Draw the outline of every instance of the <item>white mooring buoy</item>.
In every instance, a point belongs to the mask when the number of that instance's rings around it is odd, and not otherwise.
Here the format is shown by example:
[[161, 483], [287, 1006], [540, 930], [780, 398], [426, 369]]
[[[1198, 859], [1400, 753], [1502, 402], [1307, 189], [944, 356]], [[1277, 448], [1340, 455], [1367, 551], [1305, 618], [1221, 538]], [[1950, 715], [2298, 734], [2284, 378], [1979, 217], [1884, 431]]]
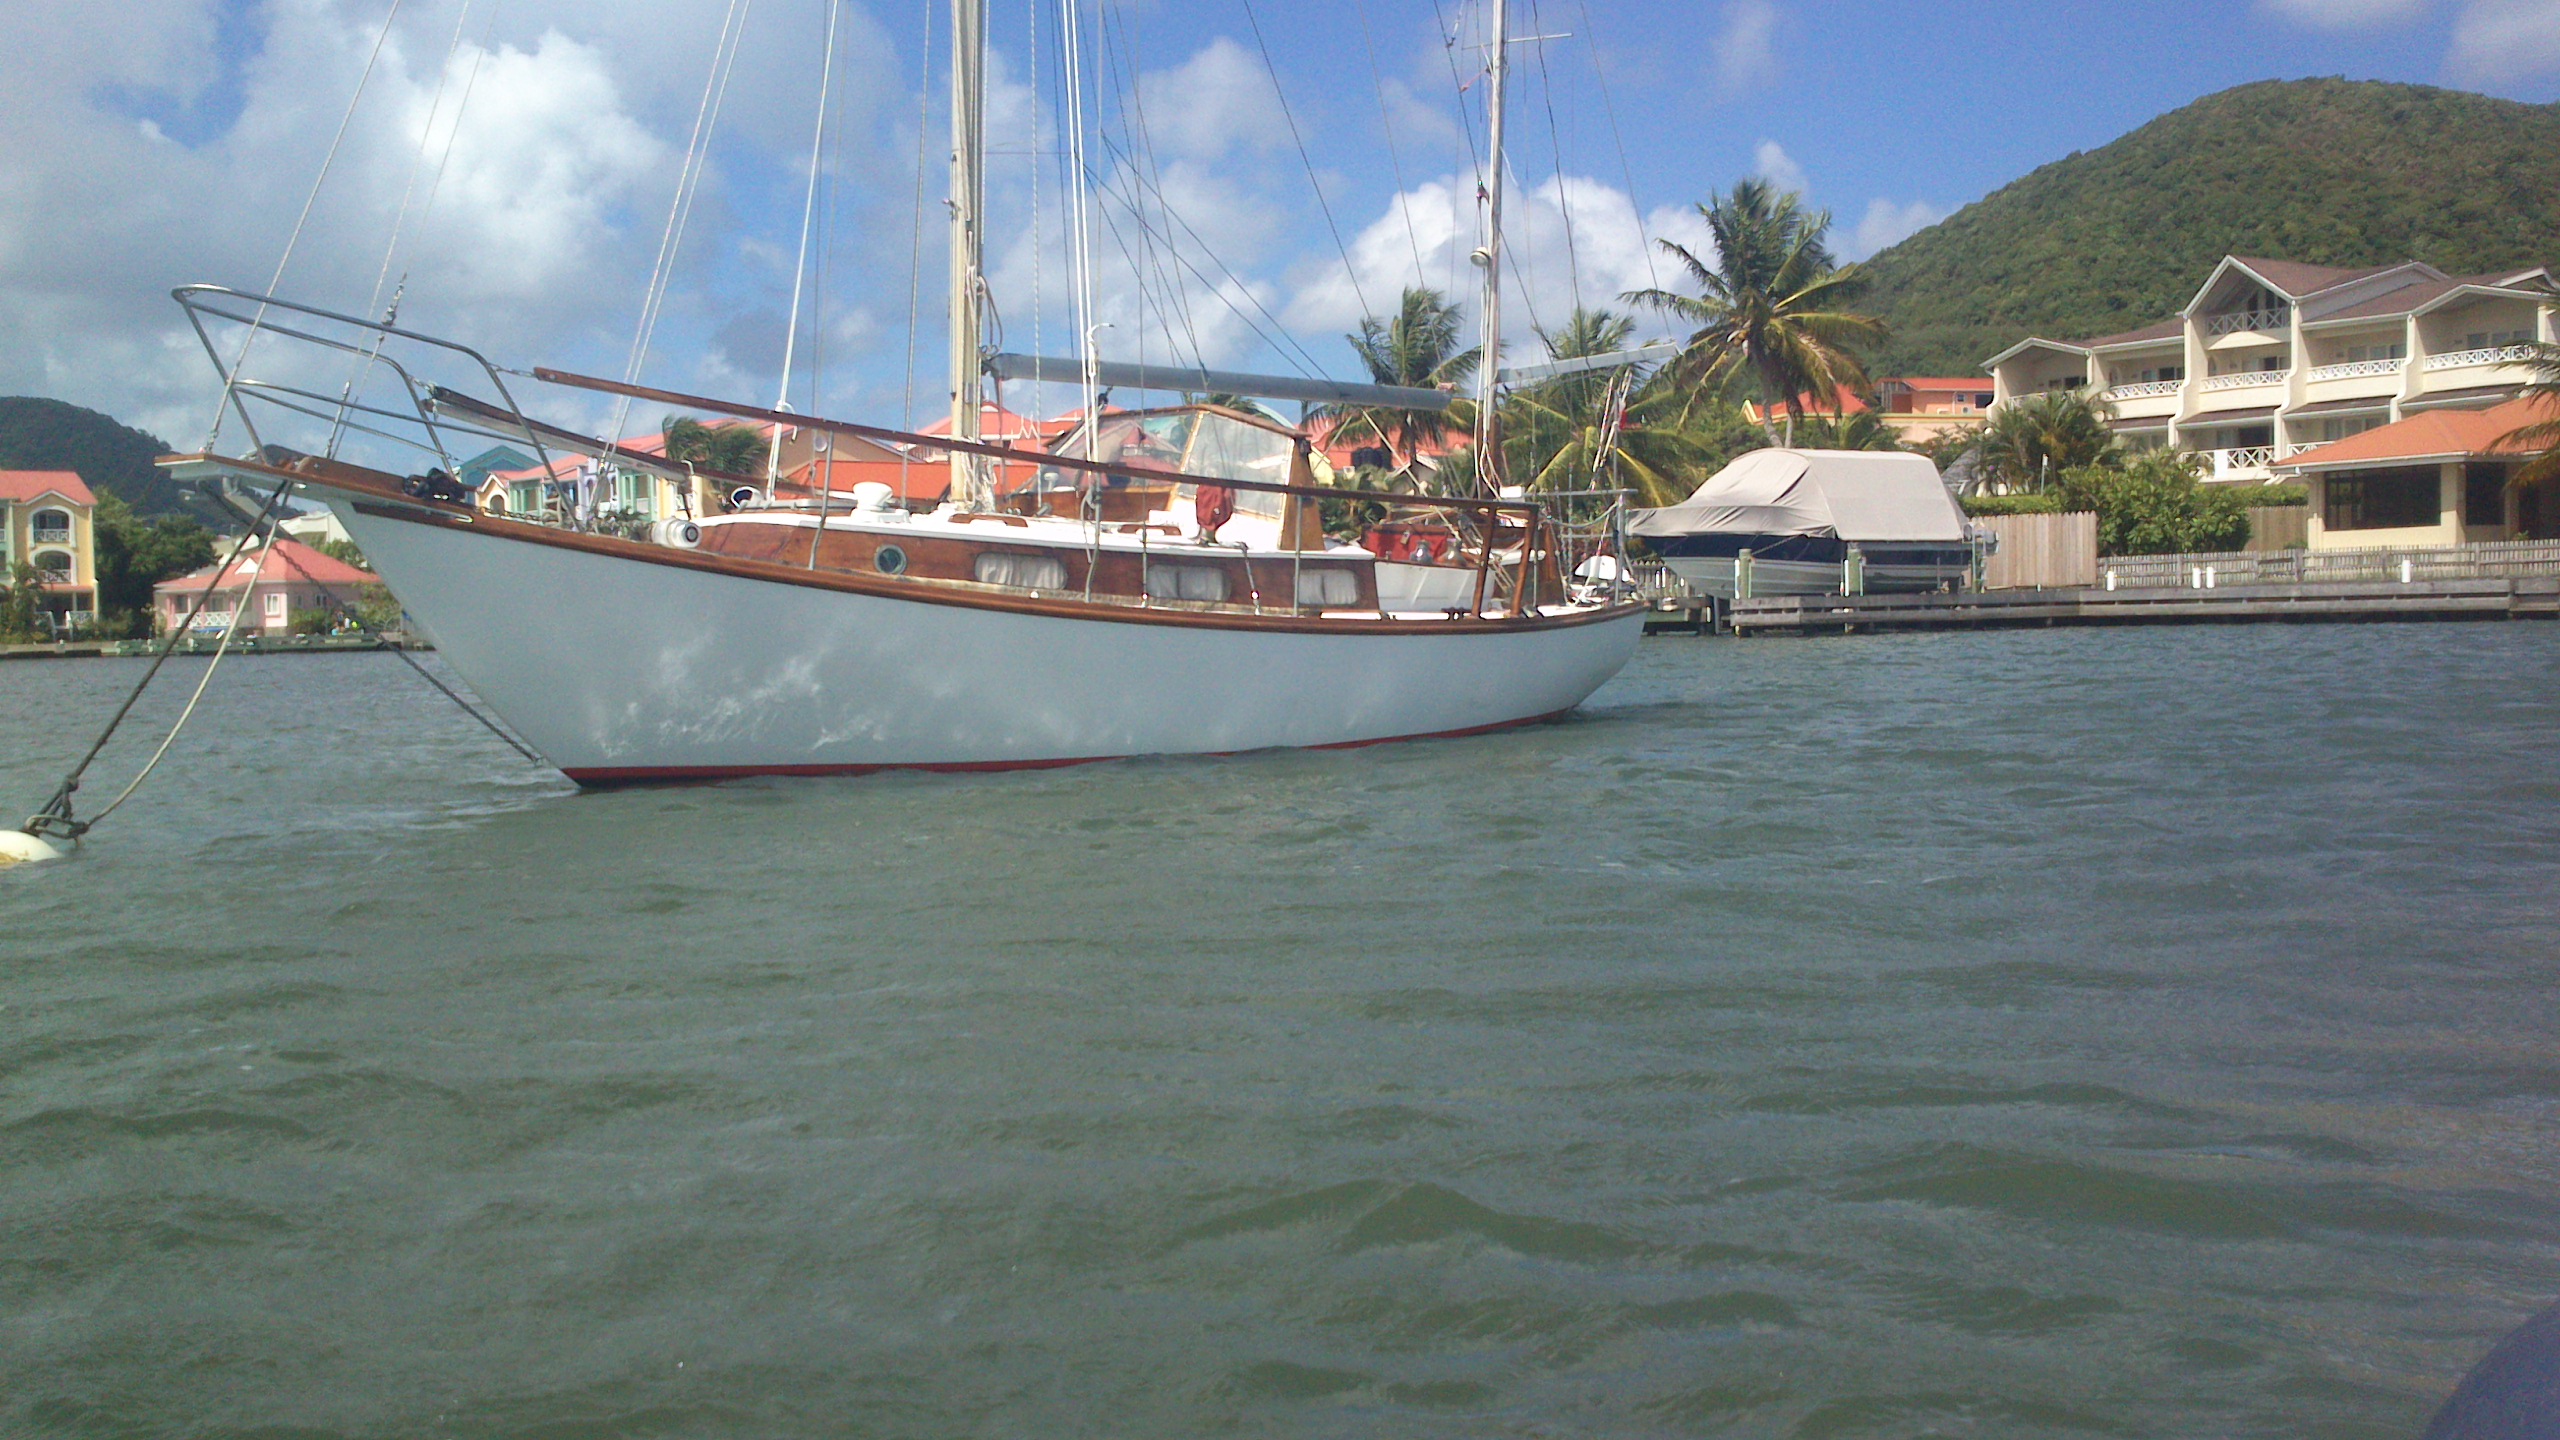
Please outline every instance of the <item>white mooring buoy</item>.
[[62, 858], [69, 853], [67, 848], [45, 838], [14, 830], [0, 831], [0, 869], [20, 863]]

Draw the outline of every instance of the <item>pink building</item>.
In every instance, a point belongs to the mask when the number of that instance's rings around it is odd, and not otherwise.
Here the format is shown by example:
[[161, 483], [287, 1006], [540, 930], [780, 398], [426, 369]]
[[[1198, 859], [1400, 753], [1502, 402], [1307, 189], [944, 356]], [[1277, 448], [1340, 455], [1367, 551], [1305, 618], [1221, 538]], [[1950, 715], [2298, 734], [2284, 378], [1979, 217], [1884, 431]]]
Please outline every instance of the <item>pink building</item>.
[[214, 592], [191, 627], [201, 633], [218, 633], [230, 624], [232, 612], [243, 603], [250, 607], [240, 621], [240, 634], [289, 634], [293, 617], [301, 612], [339, 612], [353, 606], [362, 590], [381, 583], [376, 575], [335, 560], [291, 539], [279, 539], [263, 549], [247, 551], [227, 569], [214, 566], [158, 583], [154, 591], [155, 628], [163, 632], [181, 623], [202, 594]]

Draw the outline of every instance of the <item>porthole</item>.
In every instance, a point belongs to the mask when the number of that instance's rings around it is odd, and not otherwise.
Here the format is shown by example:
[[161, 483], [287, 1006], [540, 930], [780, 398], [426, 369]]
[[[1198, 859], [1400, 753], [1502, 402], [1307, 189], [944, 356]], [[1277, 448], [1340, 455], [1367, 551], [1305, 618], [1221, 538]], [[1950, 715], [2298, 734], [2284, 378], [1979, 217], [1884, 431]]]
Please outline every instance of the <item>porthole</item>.
[[893, 544], [879, 546], [875, 553], [875, 566], [882, 573], [892, 575], [902, 574], [907, 569], [908, 557], [902, 548]]

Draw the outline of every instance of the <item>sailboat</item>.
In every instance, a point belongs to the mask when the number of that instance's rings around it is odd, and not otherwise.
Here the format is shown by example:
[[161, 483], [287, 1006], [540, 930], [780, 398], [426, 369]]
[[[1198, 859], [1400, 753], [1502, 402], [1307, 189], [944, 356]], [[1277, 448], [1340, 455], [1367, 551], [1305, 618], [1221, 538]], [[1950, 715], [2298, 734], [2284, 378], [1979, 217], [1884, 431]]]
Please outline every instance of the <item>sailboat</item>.
[[[950, 497], [920, 512], [881, 482], [785, 488], [771, 476], [713, 474], [527, 415], [497, 366], [471, 347], [380, 321], [209, 285], [177, 291], [253, 447], [246, 457], [200, 453], [163, 460], [179, 476], [325, 500], [445, 658], [520, 738], [580, 785], [807, 774], [1029, 768], [1129, 757], [1337, 747], [1492, 731], [1564, 715], [1625, 666], [1644, 611], [1624, 589], [1575, 583], [1578, 559], [1624, 543], [1612, 526], [1576, 528], [1535, 500], [1483, 493], [1421, 497], [1318, 485], [1304, 435], [1214, 404], [1106, 414], [1093, 399], [1096, 382], [1366, 403], [1446, 405], [1445, 393], [1326, 382], [1105, 366], [1087, 345], [1075, 362], [1087, 397], [1077, 434], [1043, 451], [981, 438], [984, 377], [1043, 363], [981, 353], [984, 0], [954, 0], [950, 433], [938, 437], [544, 368], [529, 373], [543, 383], [943, 458]], [[501, 438], [713, 493], [700, 512], [632, 534], [490, 511], [453, 476], [463, 436]], [[211, 338], [225, 324], [305, 343], [394, 376], [406, 407], [250, 375]], [[432, 462], [419, 474], [270, 448], [256, 428], [261, 405], [320, 416], [379, 438], [402, 434]], [[1442, 553], [1391, 557], [1325, 530], [1324, 506], [1348, 501], [1424, 509], [1454, 540]], [[1482, 374], [1491, 384], [1499, 346], [1502, 24], [1496, 3]], [[1000, 476], [1039, 477], [1006, 495]], [[438, 363], [467, 383], [430, 379]]]

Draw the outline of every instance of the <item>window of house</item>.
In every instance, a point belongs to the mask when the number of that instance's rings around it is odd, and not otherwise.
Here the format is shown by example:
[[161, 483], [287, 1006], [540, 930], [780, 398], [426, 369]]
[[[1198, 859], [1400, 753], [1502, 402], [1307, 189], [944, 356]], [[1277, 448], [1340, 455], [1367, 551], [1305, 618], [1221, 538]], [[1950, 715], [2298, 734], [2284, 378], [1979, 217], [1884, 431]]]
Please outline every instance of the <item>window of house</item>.
[[74, 564], [72, 555], [61, 551], [40, 551], [33, 556], [33, 562], [37, 570], [42, 573], [45, 583], [56, 584], [72, 583], [74, 575]]
[[2404, 528], [2436, 525], [2441, 521], [2439, 472], [2431, 466], [2362, 472], [2332, 476], [2325, 485], [2326, 501], [2323, 519], [2326, 528], [2341, 530]]
[[2048, 392], [2070, 391], [2082, 388], [2085, 384], [2085, 376], [2077, 374], [2056, 377], [2047, 381], [2044, 387]]
[[2339, 363], [2358, 363], [2370, 361], [2395, 360], [2405, 359], [2408, 351], [2404, 340], [2385, 343], [2352, 344], [2342, 347], [2339, 353]]
[[2464, 348], [2474, 350], [2505, 347], [2529, 342], [2533, 337], [2528, 329], [2518, 328], [2472, 332], [2467, 333]]
[[2504, 466], [2475, 464], [2466, 467], [2464, 493], [2464, 524], [2469, 527], [2500, 527], [2506, 523], [2507, 472]]
[[2387, 415], [2375, 415], [2325, 418], [2316, 422], [2314, 437], [2319, 443], [2334, 443], [2375, 428], [2387, 422]]
[[282, 623], [287, 615], [287, 596], [282, 591], [271, 591], [263, 597], [264, 614], [270, 623]]
[[36, 510], [30, 518], [34, 543], [67, 543], [71, 537], [71, 516], [66, 512], [55, 509]]

